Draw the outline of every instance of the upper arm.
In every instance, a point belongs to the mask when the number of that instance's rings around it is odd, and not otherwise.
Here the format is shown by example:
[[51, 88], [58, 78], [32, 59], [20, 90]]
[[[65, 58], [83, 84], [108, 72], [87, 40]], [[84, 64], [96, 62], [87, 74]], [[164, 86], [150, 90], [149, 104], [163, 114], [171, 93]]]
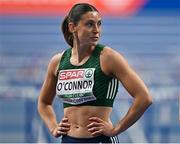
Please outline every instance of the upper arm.
[[56, 89], [57, 77], [57, 72], [56, 74], [58, 67], [59, 63], [62, 56], [62, 54], [58, 54], [54, 56], [53, 56], [49, 63], [46, 74], [45, 79], [40, 92], [39, 98], [39, 102], [42, 102], [46, 104], [52, 104], [52, 102], [56, 93]]
[[132, 69], [123, 56], [119, 53], [110, 48], [105, 48], [104, 56], [104, 60], [106, 64], [105, 65], [107, 72], [117, 77], [122, 84], [129, 93], [134, 97], [141, 95], [141, 96], [145, 95], [144, 96], [150, 95], [149, 94], [148, 90], [144, 83], [134, 70]]

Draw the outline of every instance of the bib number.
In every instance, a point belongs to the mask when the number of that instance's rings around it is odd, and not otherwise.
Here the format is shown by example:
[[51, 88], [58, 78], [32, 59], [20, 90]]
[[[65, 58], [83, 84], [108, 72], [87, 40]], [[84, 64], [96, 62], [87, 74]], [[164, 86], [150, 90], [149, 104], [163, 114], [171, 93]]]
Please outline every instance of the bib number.
[[93, 94], [94, 78], [94, 76], [95, 68], [86, 68], [84, 69], [77, 69], [65, 70], [61, 70], [59, 73], [57, 85], [56, 90], [57, 95], [62, 99], [64, 103], [67, 103], [75, 105], [90, 101], [96, 100], [96, 98]]

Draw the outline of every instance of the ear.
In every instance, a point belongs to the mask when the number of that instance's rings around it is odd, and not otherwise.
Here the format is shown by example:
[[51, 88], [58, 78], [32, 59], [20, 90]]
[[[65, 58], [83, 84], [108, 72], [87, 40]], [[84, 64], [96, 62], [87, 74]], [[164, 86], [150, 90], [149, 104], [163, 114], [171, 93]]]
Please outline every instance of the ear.
[[76, 31], [76, 25], [73, 23], [71, 22], [68, 24], [69, 30], [72, 34], [73, 33]]

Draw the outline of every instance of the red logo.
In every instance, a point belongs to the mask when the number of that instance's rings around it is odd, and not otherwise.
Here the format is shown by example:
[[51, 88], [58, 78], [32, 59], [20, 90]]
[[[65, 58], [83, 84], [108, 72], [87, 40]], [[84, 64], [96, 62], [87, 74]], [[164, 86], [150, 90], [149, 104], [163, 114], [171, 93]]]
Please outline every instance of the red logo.
[[67, 70], [69, 71], [64, 71], [60, 72], [59, 77], [60, 80], [65, 80], [74, 79], [83, 78], [84, 76], [84, 70]]

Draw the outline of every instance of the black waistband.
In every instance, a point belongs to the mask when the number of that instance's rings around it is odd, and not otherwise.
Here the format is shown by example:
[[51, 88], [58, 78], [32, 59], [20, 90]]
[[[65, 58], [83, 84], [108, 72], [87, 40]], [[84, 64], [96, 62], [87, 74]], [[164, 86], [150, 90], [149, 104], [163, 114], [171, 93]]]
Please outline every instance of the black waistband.
[[96, 137], [88, 138], [79, 138], [66, 135], [65, 134], [62, 138], [62, 143], [99, 143], [100, 142], [111, 143], [111, 141], [110, 137], [109, 137], [102, 135]]

